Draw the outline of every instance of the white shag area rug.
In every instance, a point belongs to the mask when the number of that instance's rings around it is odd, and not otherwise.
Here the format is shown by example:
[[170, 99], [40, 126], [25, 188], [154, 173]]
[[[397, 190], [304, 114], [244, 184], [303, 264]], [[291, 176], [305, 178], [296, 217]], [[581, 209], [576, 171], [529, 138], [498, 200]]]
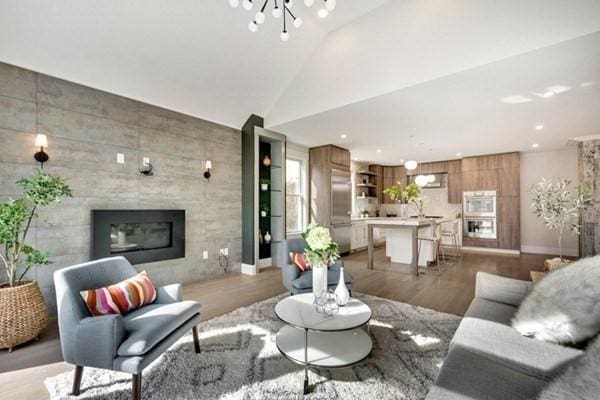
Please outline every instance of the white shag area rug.
[[[248, 400], [259, 399], [404, 399], [417, 400], [425, 397], [437, 374], [448, 349], [449, 343], [460, 321], [460, 317], [372, 296], [356, 294], [356, 296], [370, 306], [373, 311], [370, 331], [374, 349], [366, 361], [350, 368], [334, 370], [310, 370], [311, 393], [303, 396], [303, 368], [291, 362], [280, 354], [275, 345], [275, 336], [283, 324], [274, 315], [274, 306], [283, 295], [263, 301], [202, 323], [199, 327], [202, 354], [195, 354], [193, 347], [191, 333], [184, 337], [143, 372], [142, 396], [143, 400], [238, 399]], [[72, 384], [72, 373], [66, 373], [44, 380], [52, 400], [67, 399], [126, 400], [131, 396], [130, 375], [85, 367], [79, 397], [69, 396]]]

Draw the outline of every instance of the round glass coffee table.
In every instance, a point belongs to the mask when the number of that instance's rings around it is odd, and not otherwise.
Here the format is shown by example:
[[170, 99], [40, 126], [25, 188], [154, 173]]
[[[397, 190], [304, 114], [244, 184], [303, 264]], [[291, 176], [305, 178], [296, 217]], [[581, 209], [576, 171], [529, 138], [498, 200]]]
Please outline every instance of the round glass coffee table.
[[[304, 366], [304, 394], [308, 394], [308, 368], [312, 367], [329, 369], [350, 367], [366, 359], [372, 350], [372, 342], [368, 332], [368, 325], [372, 315], [371, 309], [358, 299], [351, 298], [346, 306], [339, 308], [339, 312], [334, 317], [326, 317], [314, 309], [312, 292], [287, 297], [279, 301], [275, 307], [275, 315], [286, 324], [278, 333], [276, 337], [276, 345], [280, 352], [291, 361]], [[367, 332], [361, 328], [367, 326]]]

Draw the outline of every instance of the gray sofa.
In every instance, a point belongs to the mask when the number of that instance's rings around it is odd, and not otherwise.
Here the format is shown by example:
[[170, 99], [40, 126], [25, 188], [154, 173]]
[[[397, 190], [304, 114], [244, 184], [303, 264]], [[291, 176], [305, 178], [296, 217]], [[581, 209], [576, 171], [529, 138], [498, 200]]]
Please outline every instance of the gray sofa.
[[516, 400], [535, 399], [543, 388], [572, 362], [583, 354], [581, 350], [545, 342], [523, 336], [510, 326], [512, 318], [517, 311], [518, 307], [529, 291], [532, 283], [479, 272], [476, 278], [475, 296], [452, 340], [449, 352], [438, 376], [426, 399], [431, 400], [451, 399], [456, 400]]
[[188, 331], [192, 329], [196, 354], [200, 352], [198, 337], [196, 326], [200, 321], [200, 304], [194, 301], [182, 301], [181, 285], [177, 284], [157, 288], [157, 297], [154, 303], [142, 307], [124, 316], [118, 315], [91, 316], [79, 291], [102, 287], [122, 281], [138, 273], [124, 257], [113, 257], [94, 261], [58, 270], [54, 274], [57, 299], [59, 329], [62, 352], [65, 362], [76, 365], [73, 383], [73, 395], [79, 395], [82, 375], [84, 366], [118, 371], [132, 374], [132, 399], [137, 400], [141, 398], [141, 381], [143, 369], [159, 356]]
[[[307, 243], [301, 238], [287, 239], [283, 245], [283, 255], [287, 260], [283, 263], [282, 274], [283, 286], [293, 295], [303, 293], [307, 293], [312, 291], [312, 271], [300, 272], [298, 268], [292, 264], [289, 255], [292, 252], [297, 253], [304, 252]], [[340, 269], [343, 265], [343, 261], [339, 260], [328, 269], [328, 289], [335, 289], [339, 281]], [[352, 278], [350, 274], [344, 271], [344, 280], [348, 289], [351, 291], [352, 287]]]

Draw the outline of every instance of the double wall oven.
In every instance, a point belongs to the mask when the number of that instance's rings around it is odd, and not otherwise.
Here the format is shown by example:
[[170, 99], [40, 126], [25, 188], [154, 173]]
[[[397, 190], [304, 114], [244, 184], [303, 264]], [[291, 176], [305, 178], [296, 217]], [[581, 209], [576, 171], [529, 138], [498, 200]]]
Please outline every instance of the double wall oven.
[[496, 191], [469, 191], [463, 193], [464, 235], [472, 238], [497, 239], [497, 224]]

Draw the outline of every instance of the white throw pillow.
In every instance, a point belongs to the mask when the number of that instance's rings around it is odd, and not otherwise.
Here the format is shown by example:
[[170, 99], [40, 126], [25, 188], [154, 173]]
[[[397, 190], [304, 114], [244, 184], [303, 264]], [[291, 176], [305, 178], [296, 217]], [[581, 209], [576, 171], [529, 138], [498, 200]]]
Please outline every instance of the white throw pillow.
[[577, 343], [593, 337], [600, 331], [600, 256], [595, 256], [577, 261], [568, 266], [550, 273], [535, 284], [528, 295], [521, 304], [512, 322], [512, 326], [523, 335], [550, 342], [559, 343]]

